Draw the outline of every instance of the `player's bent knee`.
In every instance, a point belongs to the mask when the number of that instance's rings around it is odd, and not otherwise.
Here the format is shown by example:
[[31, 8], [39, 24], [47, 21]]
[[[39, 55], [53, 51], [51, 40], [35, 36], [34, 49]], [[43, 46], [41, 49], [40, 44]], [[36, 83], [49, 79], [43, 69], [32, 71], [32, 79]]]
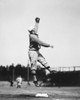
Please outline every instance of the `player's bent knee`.
[[36, 75], [36, 70], [32, 70], [32, 74], [35, 75]]

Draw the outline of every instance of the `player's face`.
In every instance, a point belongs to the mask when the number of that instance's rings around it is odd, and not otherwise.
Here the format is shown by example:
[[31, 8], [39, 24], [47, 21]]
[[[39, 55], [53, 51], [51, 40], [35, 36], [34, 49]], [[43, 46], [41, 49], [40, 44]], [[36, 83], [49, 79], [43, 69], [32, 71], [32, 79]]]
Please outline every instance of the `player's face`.
[[32, 30], [32, 34], [35, 34], [35, 32], [36, 31]]

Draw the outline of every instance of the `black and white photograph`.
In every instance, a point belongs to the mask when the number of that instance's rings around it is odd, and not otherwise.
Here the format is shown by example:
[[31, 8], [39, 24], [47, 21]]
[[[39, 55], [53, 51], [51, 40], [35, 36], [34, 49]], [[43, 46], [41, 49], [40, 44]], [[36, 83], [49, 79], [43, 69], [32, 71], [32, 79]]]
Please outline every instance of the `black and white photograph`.
[[0, 0], [0, 100], [80, 100], [80, 43], [80, 0]]

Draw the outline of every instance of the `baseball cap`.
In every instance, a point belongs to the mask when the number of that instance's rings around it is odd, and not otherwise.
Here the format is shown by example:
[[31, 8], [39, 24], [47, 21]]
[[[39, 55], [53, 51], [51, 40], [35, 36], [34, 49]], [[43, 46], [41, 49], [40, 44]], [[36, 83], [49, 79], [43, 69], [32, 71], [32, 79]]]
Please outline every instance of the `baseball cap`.
[[34, 26], [30, 26], [28, 29], [29, 32], [33, 30], [35, 30]]

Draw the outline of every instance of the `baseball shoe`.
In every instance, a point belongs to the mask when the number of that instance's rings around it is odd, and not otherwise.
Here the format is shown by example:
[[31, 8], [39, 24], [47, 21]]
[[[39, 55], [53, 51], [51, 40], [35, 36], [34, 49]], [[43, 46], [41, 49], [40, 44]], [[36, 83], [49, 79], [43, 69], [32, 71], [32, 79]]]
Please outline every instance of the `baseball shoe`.
[[33, 81], [33, 82], [37, 88], [38, 86], [39, 88], [40, 84], [39, 86], [38, 81]]

